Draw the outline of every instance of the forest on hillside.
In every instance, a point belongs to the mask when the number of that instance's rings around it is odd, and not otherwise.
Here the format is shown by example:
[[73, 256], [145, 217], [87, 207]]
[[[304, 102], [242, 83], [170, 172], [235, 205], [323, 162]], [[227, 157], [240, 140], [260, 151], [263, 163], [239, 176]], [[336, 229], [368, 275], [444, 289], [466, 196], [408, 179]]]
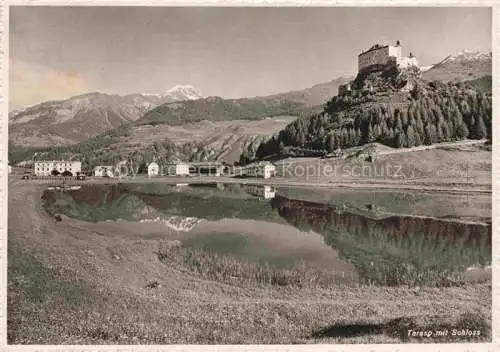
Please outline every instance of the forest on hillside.
[[240, 159], [241, 164], [252, 160], [278, 155], [285, 156], [289, 150], [311, 150], [327, 153], [335, 150], [358, 146], [374, 142], [397, 148], [404, 147], [411, 147], [455, 140], [492, 138], [492, 104], [491, 87], [488, 93], [487, 84], [483, 79], [468, 83], [456, 82], [446, 84], [435, 81], [424, 85], [419, 83], [410, 91], [408, 101], [393, 101], [381, 99], [381, 93], [366, 89], [354, 90], [348, 94], [336, 96], [328, 102], [323, 112], [307, 117], [302, 117], [285, 127], [278, 135], [273, 137], [253, 150], [245, 150]]

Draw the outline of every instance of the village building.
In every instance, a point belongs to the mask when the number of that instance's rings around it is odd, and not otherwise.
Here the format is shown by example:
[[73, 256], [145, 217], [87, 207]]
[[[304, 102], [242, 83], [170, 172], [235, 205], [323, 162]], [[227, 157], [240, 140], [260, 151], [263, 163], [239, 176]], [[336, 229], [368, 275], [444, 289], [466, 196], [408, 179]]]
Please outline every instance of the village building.
[[189, 164], [182, 162], [178, 162], [176, 163], [172, 163], [167, 165], [165, 169], [165, 171], [166, 175], [175, 176], [188, 176], [189, 174]]
[[258, 163], [245, 166], [243, 172], [245, 176], [260, 177], [266, 179], [277, 176], [276, 175], [276, 167], [272, 163], [266, 162], [262, 162]]
[[408, 57], [402, 56], [402, 49], [398, 40], [395, 46], [389, 45], [382, 45], [376, 44], [366, 51], [363, 52], [358, 55], [358, 72], [361, 72], [371, 67], [384, 66], [390, 63], [394, 63], [400, 68], [407, 68], [413, 66], [419, 67], [417, 59], [413, 56], [412, 52]]
[[34, 161], [33, 172], [35, 176], [46, 176], [67, 174], [69, 176], [75, 176], [81, 172], [81, 161]]
[[232, 177], [240, 177], [244, 175], [244, 167], [241, 166], [229, 165], [224, 168], [224, 172], [227, 176]]
[[107, 165], [109, 166], [96, 166], [94, 169], [94, 176], [97, 177], [114, 177], [113, 166]]
[[148, 176], [150, 177], [154, 176], [158, 176], [159, 172], [159, 167], [158, 163], [154, 162], [151, 162], [148, 166]]

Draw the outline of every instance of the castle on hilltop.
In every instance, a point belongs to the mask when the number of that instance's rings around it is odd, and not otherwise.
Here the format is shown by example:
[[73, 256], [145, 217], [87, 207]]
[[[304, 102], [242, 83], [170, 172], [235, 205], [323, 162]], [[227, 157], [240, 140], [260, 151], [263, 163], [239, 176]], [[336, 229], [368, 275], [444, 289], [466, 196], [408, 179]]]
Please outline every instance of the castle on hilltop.
[[407, 57], [402, 56], [402, 49], [398, 40], [395, 46], [389, 45], [383, 45], [376, 44], [366, 51], [363, 52], [358, 55], [358, 73], [368, 68], [379, 66], [384, 66], [392, 62], [400, 68], [407, 68], [411, 66], [419, 66], [417, 59], [413, 55], [412, 53]]

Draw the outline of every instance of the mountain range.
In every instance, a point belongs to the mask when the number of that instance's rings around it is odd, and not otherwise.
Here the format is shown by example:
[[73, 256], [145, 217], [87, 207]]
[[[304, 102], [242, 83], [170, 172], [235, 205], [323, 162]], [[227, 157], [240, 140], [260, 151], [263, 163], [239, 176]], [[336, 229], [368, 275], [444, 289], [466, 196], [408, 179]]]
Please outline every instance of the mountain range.
[[174, 125], [197, 122], [205, 120], [212, 121], [259, 119], [270, 116], [285, 115], [296, 115], [313, 109], [337, 94], [338, 86], [349, 81], [347, 76], [302, 90], [262, 97], [235, 99], [225, 99], [218, 97], [204, 97], [192, 86], [176, 86], [165, 94], [134, 94], [122, 96], [99, 93], [90, 93], [72, 97], [66, 100], [46, 102], [9, 114], [9, 139], [19, 145], [38, 147], [74, 144], [124, 124], [151, 125], [161, 124]]
[[79, 95], [65, 100], [44, 102], [21, 110], [13, 111], [9, 114], [9, 139], [17, 142], [22, 145], [43, 146], [73, 144], [108, 130], [137, 120], [150, 110], [162, 104], [203, 98], [201, 94], [191, 86], [177, 86], [162, 94], [131, 94], [122, 96], [96, 92]]

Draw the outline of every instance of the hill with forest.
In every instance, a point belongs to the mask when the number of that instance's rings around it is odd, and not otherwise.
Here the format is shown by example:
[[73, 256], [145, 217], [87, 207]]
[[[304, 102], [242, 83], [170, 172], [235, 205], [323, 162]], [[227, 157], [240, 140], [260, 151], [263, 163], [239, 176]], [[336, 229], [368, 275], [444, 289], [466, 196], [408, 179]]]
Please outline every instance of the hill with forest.
[[390, 64], [383, 67], [377, 67], [360, 73], [351, 83], [350, 88], [329, 101], [322, 112], [308, 117], [301, 117], [287, 126], [276, 135], [256, 148], [246, 149], [239, 160], [244, 164], [256, 159], [311, 155], [324, 155], [339, 149], [348, 148], [375, 142], [394, 147], [410, 147], [469, 138], [474, 139], [491, 138], [492, 106], [491, 90], [488, 91], [488, 77], [464, 82], [456, 81], [445, 83], [438, 81], [427, 81], [422, 78], [420, 70], [415, 67], [400, 69]]

